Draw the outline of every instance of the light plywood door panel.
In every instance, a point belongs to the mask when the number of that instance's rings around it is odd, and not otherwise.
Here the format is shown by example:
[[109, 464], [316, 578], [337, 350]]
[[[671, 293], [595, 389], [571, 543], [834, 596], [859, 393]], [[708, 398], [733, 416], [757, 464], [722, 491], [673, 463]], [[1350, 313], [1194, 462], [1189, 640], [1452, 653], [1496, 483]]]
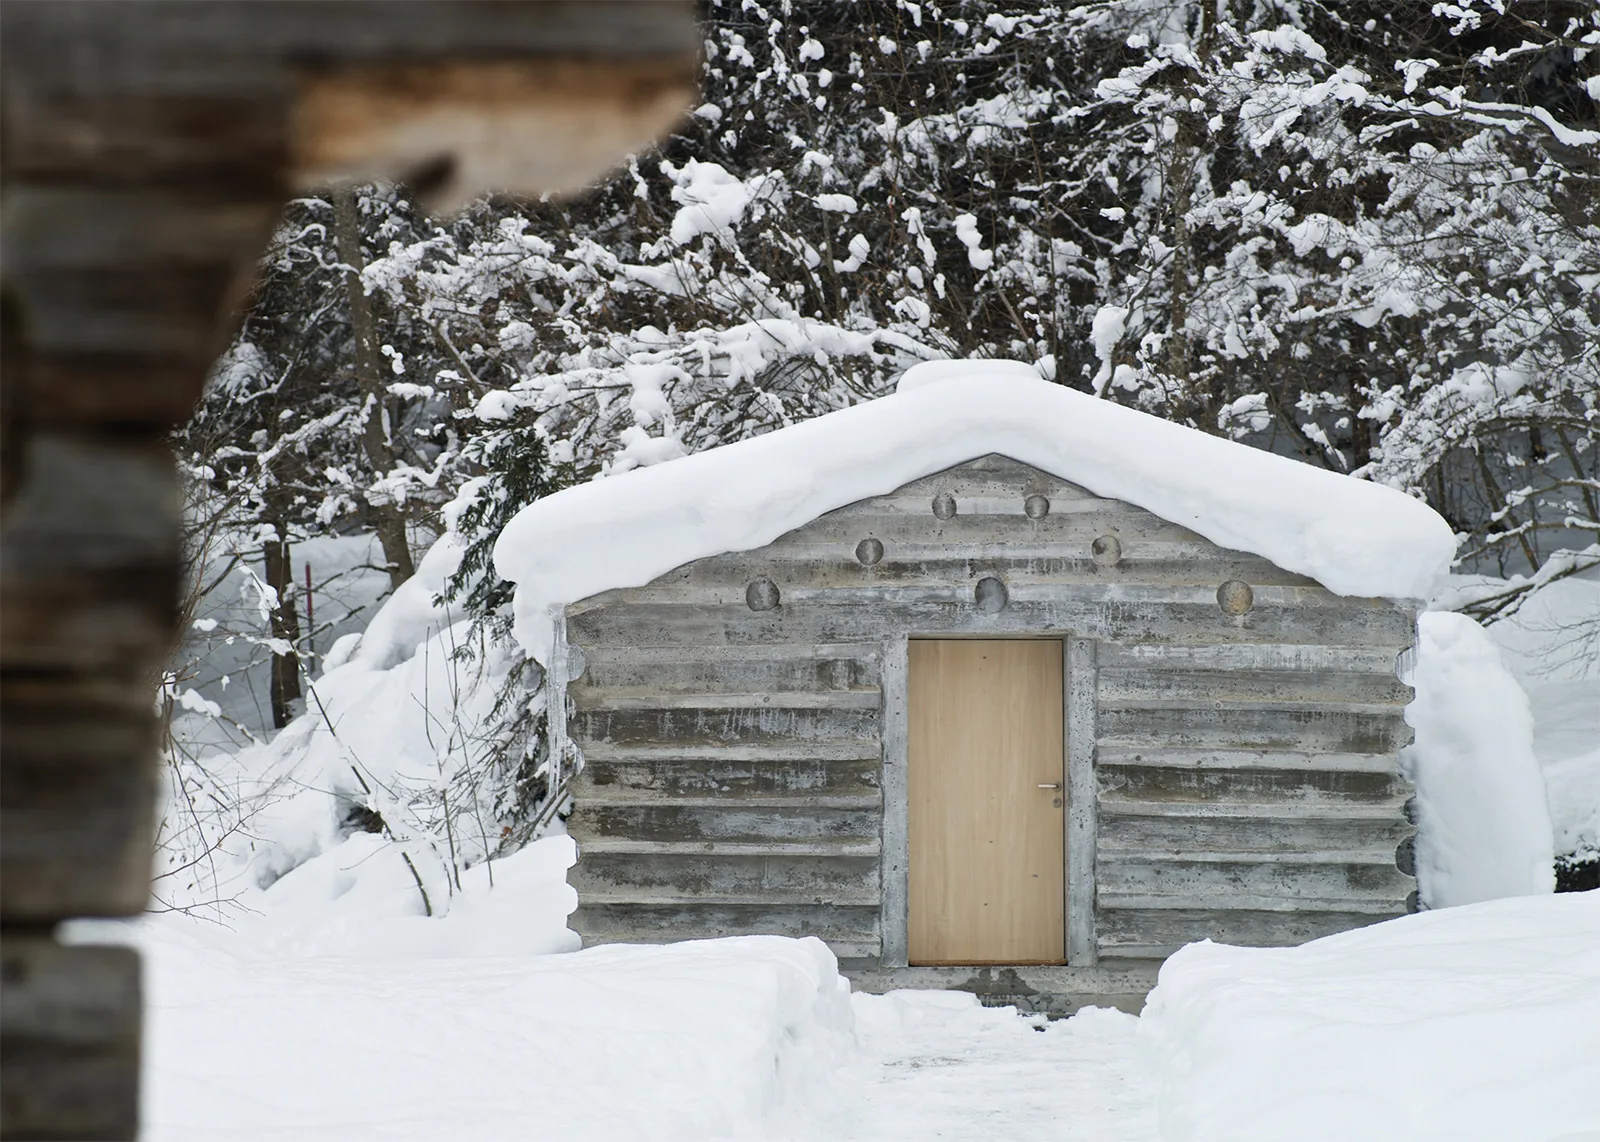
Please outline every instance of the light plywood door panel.
[[908, 952], [912, 964], [1064, 963], [1064, 836], [1063, 647], [1059, 640], [912, 640], [908, 646], [909, 701], [908, 736], [909, 859]]

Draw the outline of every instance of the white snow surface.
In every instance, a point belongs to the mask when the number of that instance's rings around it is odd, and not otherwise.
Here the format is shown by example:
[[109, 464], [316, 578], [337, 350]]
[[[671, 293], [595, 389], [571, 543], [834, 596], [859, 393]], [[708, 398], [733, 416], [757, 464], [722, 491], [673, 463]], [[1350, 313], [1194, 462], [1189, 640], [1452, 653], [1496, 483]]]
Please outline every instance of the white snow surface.
[[[580, 938], [566, 927], [566, 917], [577, 905], [577, 895], [564, 879], [575, 858], [574, 842], [564, 835], [547, 837], [506, 858], [479, 863], [461, 873], [461, 887], [455, 889], [442, 875], [425, 875], [433, 916], [426, 915], [416, 881], [402, 855], [413, 847], [372, 833], [357, 833], [308, 859], [264, 889], [248, 888], [226, 907], [202, 910], [198, 915], [209, 919], [187, 925], [198, 938], [253, 958], [281, 961], [328, 958], [353, 961], [460, 959], [487, 957], [539, 957], [578, 950]], [[433, 872], [419, 852], [411, 865], [425, 874]], [[179, 926], [178, 917], [159, 917]]]
[[973, 996], [929, 991], [850, 996], [827, 948], [816, 940], [757, 937], [581, 950], [564, 922], [576, 899], [563, 879], [575, 853], [569, 838], [551, 837], [491, 866], [469, 869], [447, 916], [427, 918], [394, 842], [359, 834], [252, 894], [227, 926], [181, 914], [68, 925], [69, 940], [133, 942], [144, 950], [147, 1011], [143, 1100], [146, 1142], [226, 1138], [236, 1142], [557, 1138], [662, 1142], [908, 1142], [1047, 1138], [1067, 1142], [1285, 1142], [1575, 1142], [1600, 1124], [1600, 893], [1519, 899], [1426, 913], [1284, 950], [1192, 945], [1171, 958], [1142, 1017], [1093, 1008], [1059, 1023], [978, 1006]]
[[1429, 907], [1438, 908], [1554, 891], [1552, 827], [1543, 774], [1533, 752], [1534, 722], [1527, 698], [1488, 634], [1470, 617], [1450, 612], [1429, 612], [1420, 616], [1416, 663], [1410, 680], [1417, 694], [1405, 713], [1416, 740], [1404, 751], [1403, 762], [1417, 789], [1417, 875], [1420, 897]]
[[[498, 574], [516, 584], [515, 635], [530, 656], [547, 663], [558, 608], [609, 589], [641, 585], [680, 565], [706, 556], [760, 547], [822, 514], [988, 453], [1002, 454], [1188, 527], [1223, 547], [1255, 553], [1346, 596], [1429, 598], [1454, 556], [1455, 539], [1448, 525], [1426, 505], [1390, 488], [1342, 476], [1200, 432], [1044, 381], [1030, 366], [985, 361], [945, 362], [913, 367], [898, 392], [751, 439], [564, 490], [521, 509], [500, 535], [494, 556]], [[939, 379], [921, 382], [920, 369], [936, 370]]]
[[1124, 333], [1130, 310], [1124, 307], [1102, 306], [1097, 311], [1091, 325], [1091, 339], [1101, 365], [1093, 381], [1093, 387], [1097, 395], [1102, 394], [1113, 375], [1115, 346]]
[[1533, 750], [1544, 771], [1557, 853], [1600, 852], [1600, 579], [1593, 575], [1565, 579], [1543, 586], [1514, 616], [1488, 627], [1508, 666], [1527, 693], [1534, 720]]
[[[1539, 585], [1515, 612], [1486, 627], [1507, 668], [1524, 691], [1533, 717], [1532, 751], [1543, 771], [1556, 854], [1600, 853], [1600, 565], [1586, 571]], [[1483, 575], [1451, 575], [1445, 590], [1430, 605], [1440, 608], [1460, 608], [1476, 600], [1502, 596], [1509, 589], [1529, 583], [1525, 578], [1502, 579]], [[1566, 564], [1559, 553], [1546, 561], [1540, 578]], [[1593, 560], [1600, 548], [1567, 553], [1574, 560]]]
[[1156, 1142], [1158, 1137], [1154, 1088], [1137, 1046], [1138, 1017], [1117, 1010], [1088, 1008], [1068, 1020], [1049, 1022], [1039, 1016], [1019, 1016], [1013, 1008], [983, 1008], [967, 993], [905, 990], [882, 995], [854, 994], [855, 1047], [834, 1075], [825, 1100], [807, 1116], [786, 1123], [771, 1136], [797, 1142], [1033, 1142]]
[[672, 243], [685, 245], [702, 235], [727, 232], [742, 219], [754, 200], [765, 192], [768, 179], [760, 176], [743, 181], [715, 162], [704, 162], [691, 158], [678, 168], [663, 159], [660, 169], [674, 181], [671, 198], [680, 204], [669, 230]]
[[1551, 762], [1544, 769], [1546, 787], [1551, 807], [1555, 851], [1559, 854], [1600, 855], [1600, 745], [1588, 751]]
[[1284, 949], [1245, 949], [1199, 942], [1170, 956], [1141, 1017], [1140, 1035], [1157, 1078], [1161, 1136], [1167, 1142], [1574, 1142], [1600, 1136], [1600, 892], [1498, 901], [1419, 914]]
[[[495, 890], [480, 877], [469, 895], [477, 911], [459, 907], [442, 919], [425, 920], [401, 897], [330, 895], [322, 890], [341, 880], [360, 882], [383, 841], [360, 837], [293, 872], [267, 896], [314, 872], [293, 903], [277, 901], [273, 918], [314, 928], [338, 914], [350, 940], [308, 949], [265, 938], [262, 923], [231, 931], [172, 915], [146, 920], [134, 934], [146, 953], [147, 1013], [142, 1137], [148, 1142], [416, 1140], [553, 1138], [663, 1141], [762, 1138], [773, 1115], [812, 1101], [850, 1044], [850, 991], [826, 946], [817, 940], [756, 937], [655, 947], [609, 946], [563, 955], [537, 955], [563, 928], [572, 892], [560, 881], [571, 843], [557, 837], [498, 864]], [[78, 939], [106, 938], [105, 928], [87, 926]]]
[[[420, 561], [415, 575], [382, 603], [361, 635], [346, 635], [327, 657], [324, 673], [306, 681], [306, 709], [268, 741], [204, 757], [209, 790], [194, 794], [207, 811], [214, 797], [236, 806], [240, 819], [225, 834], [210, 833], [212, 848], [201, 860], [190, 850], [159, 853], [156, 892], [160, 904], [178, 907], [255, 891], [342, 842], [341, 813], [353, 802], [377, 809], [397, 834], [410, 837], [418, 872], [441, 911], [449, 908], [448, 867], [416, 814], [432, 812], [429, 792], [444, 787], [463, 768], [484, 762], [486, 730], [499, 689], [515, 660], [514, 647], [482, 639], [470, 661], [456, 658], [457, 650], [474, 639], [469, 619], [434, 601], [459, 563], [462, 548], [452, 536], [438, 540]], [[464, 822], [459, 855], [474, 860], [494, 842], [483, 836], [496, 819], [487, 782], [478, 784], [479, 803], [456, 804]], [[168, 817], [181, 823], [195, 812], [169, 789]]]

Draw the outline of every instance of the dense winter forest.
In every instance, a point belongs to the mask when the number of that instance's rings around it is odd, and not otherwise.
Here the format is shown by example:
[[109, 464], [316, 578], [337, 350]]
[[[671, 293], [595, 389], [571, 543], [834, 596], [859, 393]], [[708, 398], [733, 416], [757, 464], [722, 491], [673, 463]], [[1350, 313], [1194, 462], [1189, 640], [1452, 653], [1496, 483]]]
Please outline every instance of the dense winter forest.
[[[887, 392], [908, 365], [942, 356], [1018, 359], [1057, 383], [1424, 498], [1460, 534], [1461, 608], [1485, 622], [1511, 617], [1541, 587], [1600, 563], [1600, 18], [1588, 2], [1325, 3], [1291, 0], [1095, 4], [716, 2], [707, 8], [703, 103], [673, 138], [580, 198], [558, 202], [480, 201], [456, 219], [428, 218], [405, 187], [371, 186], [295, 200], [276, 233], [242, 331], [217, 368], [204, 404], [175, 442], [190, 479], [195, 633], [168, 682], [169, 709], [233, 721], [246, 739], [318, 706], [306, 682], [337, 660], [347, 612], [412, 579], [427, 548], [447, 533], [465, 554], [431, 594], [475, 624], [457, 652], [463, 672], [494, 664], [496, 702], [479, 716], [441, 720], [439, 782], [350, 807], [363, 821], [485, 855], [528, 838], [550, 810], [538, 725], [522, 697], [539, 683], [505, 638], [509, 586], [494, 575], [491, 544], [515, 509], [558, 488], [762, 433]], [[229, 812], [167, 822], [168, 867], [186, 868], [249, 816], [180, 734], [171, 757], [190, 806], [230, 804]], [[312, 544], [363, 539], [378, 590], [342, 608], [302, 554]], [[212, 699], [252, 669], [266, 676], [268, 718], [253, 726]], [[254, 620], [221, 625], [200, 615], [204, 599], [246, 584]], [[470, 845], [453, 823], [463, 800], [473, 806]], [[1600, 640], [1600, 618], [1571, 638]]]

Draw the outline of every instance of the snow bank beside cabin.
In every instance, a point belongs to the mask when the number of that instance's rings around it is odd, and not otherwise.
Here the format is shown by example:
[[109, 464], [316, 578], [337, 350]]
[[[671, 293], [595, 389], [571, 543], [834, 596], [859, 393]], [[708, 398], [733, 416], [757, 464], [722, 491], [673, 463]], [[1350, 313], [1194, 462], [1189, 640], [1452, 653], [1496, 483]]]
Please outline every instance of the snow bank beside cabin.
[[1162, 1136], [1170, 1142], [1548, 1142], [1600, 1137], [1600, 949], [1600, 892], [1501, 901], [1420, 914], [1282, 949], [1239, 948], [1202, 942], [1169, 957], [1141, 1018], [1140, 1034], [1157, 1077]]
[[1012, 362], [944, 362], [916, 366], [905, 375], [898, 392], [751, 439], [564, 490], [522, 509], [505, 528], [494, 551], [497, 571], [517, 585], [515, 635], [530, 655], [544, 663], [550, 654], [555, 609], [609, 589], [641, 585], [678, 566], [710, 555], [757, 548], [824, 513], [986, 454], [1000, 453], [1084, 486], [1096, 494], [1134, 503], [1228, 548], [1251, 552], [1316, 580], [1343, 596], [1427, 598], [1447, 568], [1456, 546], [1449, 526], [1426, 505], [1389, 488], [1304, 465], [1046, 382], [1031, 367]]
[[[774, 1115], [816, 1101], [849, 1043], [852, 1021], [848, 987], [827, 947], [816, 939], [750, 937], [664, 946], [610, 946], [564, 955], [455, 958], [306, 958], [256, 954], [226, 930], [179, 919], [170, 924], [144, 922], [136, 940], [145, 953], [146, 1025], [142, 1137], [153, 1142], [290, 1139], [323, 1142], [533, 1138], [675, 1142], [766, 1137]], [[448, 931], [456, 917], [424, 922]]]
[[1470, 617], [1448, 612], [1428, 612], [1419, 617], [1419, 642], [1411, 678], [1417, 694], [1405, 713], [1416, 735], [1402, 758], [1416, 789], [1417, 816], [1416, 869], [1420, 898], [1432, 909], [1554, 891], [1552, 827], [1543, 774], [1533, 752], [1534, 724], [1528, 700], [1487, 633]]
[[[173, 789], [156, 874], [155, 894], [162, 905], [185, 906], [262, 889], [305, 862], [338, 846], [350, 830], [343, 817], [355, 803], [379, 812], [395, 837], [402, 838], [438, 910], [448, 909], [451, 856], [472, 863], [497, 845], [498, 827], [491, 781], [461, 781], [462, 775], [494, 763], [488, 733], [497, 694], [517, 658], [515, 647], [475, 637], [465, 615], [434, 602], [462, 557], [459, 542], [449, 535], [436, 542], [419, 563], [416, 574], [384, 601], [363, 633], [346, 635], [329, 650], [322, 675], [306, 682], [305, 710], [271, 739], [231, 753], [210, 753], [189, 770], [185, 790]], [[450, 793], [456, 851], [450, 853], [443, 834], [444, 793]], [[470, 658], [455, 652], [474, 639]], [[193, 817], [204, 827], [198, 831], [184, 828]]]
[[[424, 848], [371, 833], [356, 833], [297, 866], [264, 889], [247, 888], [225, 908], [200, 912], [200, 925], [228, 930], [226, 945], [243, 955], [271, 959], [336, 957], [372, 960], [539, 956], [578, 950], [581, 938], [566, 927], [566, 918], [577, 906], [577, 893], [565, 881], [576, 856], [575, 842], [563, 835], [545, 837], [504, 858], [481, 862], [459, 872], [459, 884], [446, 881], [435, 857]], [[413, 868], [424, 878], [433, 915], [427, 915]]]
[[1515, 614], [1488, 627], [1509, 668], [1528, 695], [1534, 718], [1533, 752], [1543, 768], [1558, 854], [1600, 853], [1600, 640], [1600, 572], [1600, 568], [1583, 575], [1544, 585]]

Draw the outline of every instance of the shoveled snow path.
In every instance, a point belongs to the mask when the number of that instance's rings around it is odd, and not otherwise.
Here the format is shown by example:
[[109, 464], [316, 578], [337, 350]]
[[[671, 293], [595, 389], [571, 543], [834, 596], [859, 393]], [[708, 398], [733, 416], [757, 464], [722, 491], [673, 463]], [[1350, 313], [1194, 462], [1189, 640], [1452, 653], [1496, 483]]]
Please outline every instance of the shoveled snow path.
[[858, 1045], [855, 1063], [837, 1076], [831, 1106], [818, 1110], [816, 1122], [787, 1136], [798, 1142], [912, 1142], [925, 1139], [966, 1140], [1026, 1139], [1030, 1142], [1152, 1142], [1158, 1139], [1154, 1094], [1135, 1050], [1136, 1017], [1118, 1011], [1093, 1009], [1051, 1024], [1004, 1009], [984, 1009], [961, 993], [900, 992], [884, 996], [853, 996]]
[[1134, 1016], [1102, 1009], [1054, 1023], [982, 1006], [964, 992], [851, 993], [819, 940], [747, 937], [650, 947], [615, 945], [579, 950], [564, 921], [576, 900], [564, 877], [574, 854], [568, 837], [547, 838], [495, 864], [492, 888], [482, 866], [468, 871], [445, 916], [425, 919], [397, 846], [362, 833], [236, 902], [221, 924], [179, 914], [148, 915], [134, 922], [74, 922], [70, 939], [134, 943], [143, 951], [145, 1011], [142, 1135], [146, 1142], [310, 1142], [567, 1139], [571, 1142], [901, 1142], [1004, 1139], [1151, 1142], [1155, 1137], [1155, 1095], [1143, 1077]]
[[303, 954], [169, 916], [133, 925], [79, 924], [82, 938], [133, 938], [145, 954], [146, 1015], [143, 1137], [149, 1142], [309, 1142], [568, 1139], [574, 1142], [890, 1142], [1024, 1138], [1032, 1142], [1155, 1142], [1155, 1101], [1135, 1050], [1135, 1017], [1097, 1009], [1057, 1023], [978, 1005], [971, 995], [938, 991], [846, 996], [821, 943], [760, 937], [646, 947], [610, 946], [567, 955], [431, 955], [414, 940], [420, 930], [465, 939], [476, 932], [464, 915], [406, 925], [373, 921], [375, 942], [362, 956]]

